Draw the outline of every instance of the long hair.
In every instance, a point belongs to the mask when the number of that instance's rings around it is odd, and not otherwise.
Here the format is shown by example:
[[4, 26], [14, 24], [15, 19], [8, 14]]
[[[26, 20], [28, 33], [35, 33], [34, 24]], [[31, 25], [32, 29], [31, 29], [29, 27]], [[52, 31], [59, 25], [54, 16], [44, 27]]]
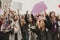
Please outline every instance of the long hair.
[[32, 13], [31, 15], [32, 19], [35, 23], [36, 21], [34, 17]]
[[[52, 19], [51, 14], [56, 12], [52, 11], [51, 11], [49, 15], [50, 19], [51, 17]], [[58, 21], [58, 17], [56, 15], [55, 18], [56, 16], [56, 21]]]
[[51, 17], [52, 19], [51, 14], [56, 12], [52, 11], [51, 11], [49, 15], [50, 19]]
[[41, 27], [43, 32], [45, 28], [45, 24], [44, 20], [38, 20], [36, 24], [39, 30]]

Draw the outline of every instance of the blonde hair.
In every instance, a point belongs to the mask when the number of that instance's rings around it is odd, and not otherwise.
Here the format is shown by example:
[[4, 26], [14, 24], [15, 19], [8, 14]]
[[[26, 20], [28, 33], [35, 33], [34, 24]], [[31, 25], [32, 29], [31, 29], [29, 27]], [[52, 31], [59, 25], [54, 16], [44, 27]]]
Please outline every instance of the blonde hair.
[[38, 20], [36, 24], [40, 30], [41, 27], [42, 29], [43, 32], [45, 28], [45, 25], [44, 20]]

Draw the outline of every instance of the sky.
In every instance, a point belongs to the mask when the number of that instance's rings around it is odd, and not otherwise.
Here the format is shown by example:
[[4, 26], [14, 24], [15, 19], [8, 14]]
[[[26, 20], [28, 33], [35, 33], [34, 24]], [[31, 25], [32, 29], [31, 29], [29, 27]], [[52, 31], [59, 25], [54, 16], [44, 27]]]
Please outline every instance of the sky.
[[57, 6], [60, 4], [60, 0], [12, 0], [12, 4], [13, 2], [17, 2], [22, 3], [22, 11], [24, 11], [24, 12], [28, 10], [31, 11], [33, 7], [36, 3], [40, 1], [44, 1], [44, 2], [47, 6], [48, 7], [47, 11], [57, 11], [55, 12], [59, 14], [60, 12], [60, 8]]

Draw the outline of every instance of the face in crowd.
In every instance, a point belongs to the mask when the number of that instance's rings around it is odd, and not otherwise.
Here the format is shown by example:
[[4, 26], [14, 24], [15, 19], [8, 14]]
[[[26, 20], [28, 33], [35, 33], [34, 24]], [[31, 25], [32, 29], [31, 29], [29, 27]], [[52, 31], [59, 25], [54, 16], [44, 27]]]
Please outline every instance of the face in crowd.
[[33, 20], [32, 21], [32, 16], [30, 14], [28, 17], [28, 22], [32, 22]]
[[26, 24], [25, 19], [25, 17], [23, 16], [21, 16], [20, 21], [21, 26], [24, 26]]
[[15, 15], [13, 19], [15, 21], [19, 20], [17, 19], [19, 18]]
[[51, 12], [50, 13], [50, 17], [53, 18], [55, 17], [55, 12], [53, 11]]

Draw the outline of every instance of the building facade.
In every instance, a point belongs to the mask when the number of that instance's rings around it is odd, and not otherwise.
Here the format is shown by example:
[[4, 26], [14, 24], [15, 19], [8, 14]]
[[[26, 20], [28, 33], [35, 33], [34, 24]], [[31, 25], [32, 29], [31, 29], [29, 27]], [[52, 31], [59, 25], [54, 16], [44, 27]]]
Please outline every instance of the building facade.
[[10, 6], [10, 4], [12, 0], [0, 0], [0, 8], [7, 12], [7, 14], [9, 10], [8, 9]]

